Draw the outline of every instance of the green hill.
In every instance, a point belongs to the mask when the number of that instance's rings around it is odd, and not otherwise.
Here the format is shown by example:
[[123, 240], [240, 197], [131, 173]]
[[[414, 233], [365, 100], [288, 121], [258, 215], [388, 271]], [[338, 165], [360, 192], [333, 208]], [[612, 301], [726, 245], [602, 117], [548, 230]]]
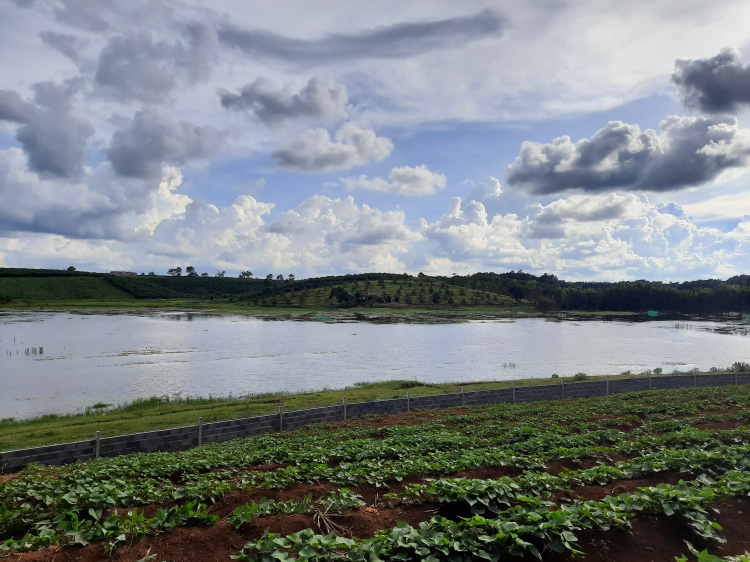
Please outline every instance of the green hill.
[[44, 303], [50, 301], [71, 301], [82, 300], [105, 301], [126, 301], [135, 300], [132, 295], [114, 286], [103, 277], [87, 276], [71, 276], [69, 277], [0, 277], [0, 299], [16, 302]]
[[220, 300], [244, 298], [261, 290], [283, 282], [248, 279], [193, 276], [189, 277], [153, 276], [116, 276], [108, 274], [60, 270], [0, 268], [0, 303], [44, 303], [52, 301], [82, 301], [121, 302], [147, 300], [186, 300]]

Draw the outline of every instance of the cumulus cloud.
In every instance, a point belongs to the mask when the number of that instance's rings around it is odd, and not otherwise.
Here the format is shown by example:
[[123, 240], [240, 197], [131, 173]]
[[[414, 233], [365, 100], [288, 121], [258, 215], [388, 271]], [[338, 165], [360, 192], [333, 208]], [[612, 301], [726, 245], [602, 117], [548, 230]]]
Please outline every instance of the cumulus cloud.
[[469, 199], [472, 200], [484, 202], [488, 199], [493, 198], [498, 198], [503, 193], [500, 182], [497, 178], [490, 176], [487, 183], [481, 183], [473, 187], [473, 188], [469, 195]]
[[446, 184], [446, 175], [430, 172], [424, 164], [416, 167], [405, 166], [393, 168], [389, 174], [390, 181], [378, 176], [369, 181], [364, 174], [356, 178], [341, 178], [340, 182], [349, 190], [360, 189], [411, 196], [432, 195], [436, 189], [443, 189]]
[[87, 41], [73, 35], [49, 31], [44, 31], [40, 33], [40, 37], [45, 44], [59, 52], [70, 59], [77, 64], [81, 63], [80, 50], [86, 45]]
[[498, 35], [507, 24], [503, 18], [491, 10], [485, 10], [472, 16], [458, 17], [429, 22], [401, 23], [380, 27], [355, 34], [331, 34], [317, 40], [306, 40], [296, 39], [263, 30], [246, 30], [232, 24], [224, 24], [219, 31], [219, 37], [222, 43], [239, 49], [249, 55], [304, 65], [312, 65], [367, 58], [403, 58], [418, 55], [432, 50], [464, 45], [485, 37]]
[[210, 125], [197, 126], [185, 121], [177, 122], [166, 116], [158, 113], [151, 109], [145, 109], [136, 113], [128, 126], [116, 132], [113, 136], [107, 155], [117, 173], [122, 176], [141, 178], [160, 177], [163, 164], [180, 165], [192, 160], [209, 158], [216, 153], [223, 141], [225, 135]]
[[71, 177], [80, 174], [87, 142], [95, 131], [87, 120], [76, 117], [69, 113], [71, 100], [82, 84], [81, 80], [73, 79], [59, 85], [49, 82], [35, 84], [32, 88], [36, 91], [35, 100], [36, 104], [22, 100], [15, 91], [0, 91], [0, 119], [20, 124], [16, 132], [16, 138], [27, 155], [29, 168], [34, 171], [58, 177]]
[[703, 276], [734, 274], [745, 269], [744, 253], [750, 250], [743, 222], [732, 232], [726, 233], [696, 225], [689, 216], [678, 215], [675, 205], [651, 206], [645, 198], [634, 195], [573, 195], [545, 205], [532, 205], [528, 216], [522, 217], [512, 213], [488, 217], [481, 203], [454, 198], [450, 203], [448, 212], [435, 222], [422, 221], [422, 233], [431, 244], [432, 262], [441, 263], [441, 270], [481, 270], [497, 268], [552, 272], [570, 279], [612, 279], [662, 277], [682, 279]]
[[680, 99], [686, 107], [697, 109], [708, 114], [737, 112], [750, 106], [750, 64], [743, 65], [739, 60], [741, 54], [733, 47], [725, 47], [717, 56], [706, 59], [677, 60], [671, 80], [677, 86]]
[[158, 190], [160, 181], [130, 180], [116, 177], [108, 162], [104, 162], [91, 172], [76, 178], [46, 177], [28, 168], [27, 157], [18, 147], [0, 151], [0, 200], [8, 203], [0, 205], [0, 230], [59, 234], [74, 238], [99, 238], [131, 240], [137, 237], [136, 226], [149, 221], [139, 216], [148, 212], [152, 204], [152, 194]]
[[294, 208], [282, 213], [268, 225], [264, 219], [275, 206], [257, 200], [251, 196], [242, 195], [230, 206], [221, 208], [199, 201], [191, 201], [184, 214], [159, 222], [149, 243], [150, 252], [210, 264], [218, 268], [242, 270], [248, 268], [260, 272], [281, 270], [327, 273], [355, 268], [370, 271], [393, 271], [405, 268], [403, 259], [412, 243], [422, 239], [421, 235], [405, 226], [403, 213], [399, 211], [381, 211], [366, 205], [358, 206], [351, 197], [336, 199], [315, 195]]
[[594, 197], [579, 195], [574, 195], [568, 198], [555, 201], [545, 206], [538, 203], [529, 207], [539, 211], [529, 225], [529, 237], [551, 239], [565, 237], [568, 231], [568, 226], [588, 223], [616, 221], [639, 216], [642, 211], [641, 200], [634, 194], [621, 195], [611, 194]]
[[185, 29], [181, 38], [173, 42], [155, 40], [149, 32], [133, 32], [111, 37], [99, 57], [95, 77], [99, 93], [120, 101], [136, 100], [155, 103], [168, 101], [171, 90], [176, 88], [180, 80], [191, 83], [206, 79], [217, 57], [218, 41], [215, 29], [211, 26], [202, 24], [190, 24]]
[[727, 116], [695, 117], [670, 116], [659, 124], [659, 133], [651, 129], [643, 131], [636, 125], [613, 121], [595, 133], [591, 138], [572, 143], [569, 136], [558, 137], [550, 144], [524, 141], [519, 155], [514, 163], [506, 168], [507, 180], [509, 184], [535, 194], [551, 194], [574, 188], [592, 192], [618, 188], [638, 190], [666, 191], [704, 184], [717, 179], [722, 173], [732, 170], [742, 172], [746, 171], [750, 155], [750, 132], [746, 129], [740, 129], [736, 118]]
[[45, 117], [37, 119], [17, 130], [16, 138], [22, 145], [28, 156], [28, 164], [32, 170], [60, 177], [71, 177], [80, 173], [82, 166], [82, 161], [88, 139], [93, 135], [94, 130], [88, 121], [68, 115], [63, 115], [48, 113]]
[[23, 100], [17, 92], [8, 90], [0, 90], [0, 120], [3, 120], [18, 123], [30, 123], [33, 117], [35, 109], [32, 104]]
[[109, 24], [106, 17], [111, 14], [119, 11], [117, 3], [112, 0], [103, 0], [93, 3], [88, 0], [61, 0], [55, 4], [54, 12], [55, 18], [58, 22], [95, 32], [106, 32], [109, 28]]
[[305, 118], [325, 119], [346, 117], [346, 106], [348, 99], [345, 87], [337, 84], [327, 84], [315, 78], [310, 79], [307, 85], [295, 94], [285, 90], [275, 90], [269, 81], [261, 77], [243, 87], [237, 95], [224, 90], [219, 91], [222, 106], [227, 109], [247, 112], [253, 114], [267, 125], [272, 126], [286, 120]]
[[183, 179], [180, 169], [173, 167], [165, 167], [162, 180], [159, 184], [158, 189], [147, 194], [150, 200], [143, 211], [138, 216], [136, 230], [143, 232], [147, 231], [152, 234], [155, 228], [163, 221], [184, 213], [192, 201], [187, 195], [181, 194], [176, 191]]
[[317, 172], [348, 169], [372, 161], [381, 161], [389, 155], [393, 148], [393, 144], [390, 139], [377, 136], [373, 130], [363, 128], [353, 123], [345, 123], [335, 134], [335, 142], [331, 139], [327, 130], [322, 128], [310, 129], [291, 142], [288, 146], [272, 153], [272, 158], [277, 165], [290, 170], [301, 172]]
[[261, 202], [248, 195], [240, 195], [233, 204], [221, 209], [211, 204], [198, 200], [192, 201], [186, 206], [184, 215], [163, 220], [154, 229], [153, 236], [149, 241], [149, 247], [152, 252], [177, 258], [202, 258], [206, 261], [210, 261], [217, 267], [241, 266], [254, 263], [249, 258], [282, 253], [287, 241], [258, 232], [264, 222], [262, 216], [268, 214], [275, 205]]

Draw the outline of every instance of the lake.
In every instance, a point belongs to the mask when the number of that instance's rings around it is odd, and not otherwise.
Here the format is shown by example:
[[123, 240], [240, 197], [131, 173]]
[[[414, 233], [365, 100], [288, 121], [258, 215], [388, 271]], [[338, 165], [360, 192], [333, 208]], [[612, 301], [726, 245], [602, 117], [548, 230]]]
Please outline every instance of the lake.
[[[603, 375], [661, 367], [665, 371], [725, 367], [736, 361], [750, 361], [750, 341], [738, 322], [691, 321], [689, 329], [677, 328], [674, 321], [635, 322], [597, 319], [584, 321], [535, 318], [443, 324], [395, 324], [271, 321], [245, 316], [221, 316], [186, 313], [112, 314], [6, 311], [0, 314], [0, 416], [21, 418], [48, 413], [75, 412], [99, 402], [118, 403], [141, 397], [172, 395], [239, 395], [283, 390], [292, 391], [343, 387], [357, 382], [408, 379], [435, 382], [517, 379], [579, 373]], [[25, 349], [42, 346], [45, 353], [25, 355]]]

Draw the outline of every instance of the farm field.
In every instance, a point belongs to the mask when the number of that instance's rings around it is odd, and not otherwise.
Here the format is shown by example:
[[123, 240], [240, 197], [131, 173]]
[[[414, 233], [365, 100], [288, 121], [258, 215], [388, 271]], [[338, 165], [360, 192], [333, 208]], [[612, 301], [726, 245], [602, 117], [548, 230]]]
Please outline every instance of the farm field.
[[523, 404], [508, 404], [370, 417], [211, 445], [185, 452], [127, 456], [56, 468], [36, 467], [0, 480], [0, 547], [12, 560], [69, 561], [296, 560], [524, 560], [565, 561], [575, 558], [596, 561], [730, 561], [750, 550], [750, 429], [750, 387], [740, 386], [622, 394], [608, 397]]

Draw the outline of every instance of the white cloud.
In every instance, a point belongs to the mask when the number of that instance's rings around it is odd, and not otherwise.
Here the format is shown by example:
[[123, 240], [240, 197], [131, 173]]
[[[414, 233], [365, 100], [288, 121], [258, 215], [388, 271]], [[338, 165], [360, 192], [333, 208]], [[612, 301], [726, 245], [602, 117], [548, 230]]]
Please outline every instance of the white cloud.
[[288, 146], [273, 153], [272, 156], [276, 164], [287, 169], [300, 172], [317, 172], [347, 169], [373, 161], [381, 161], [389, 155], [393, 148], [393, 144], [390, 139], [377, 136], [373, 130], [363, 128], [353, 123], [345, 123], [335, 134], [336, 141], [332, 141], [327, 130], [322, 128], [310, 129], [291, 142]]
[[187, 205], [191, 203], [191, 199], [186, 195], [174, 192], [181, 185], [183, 177], [179, 169], [167, 166], [164, 169], [164, 177], [160, 183], [157, 191], [152, 192], [150, 196], [151, 200], [147, 211], [139, 216], [139, 221], [138, 228], [147, 229], [152, 235], [155, 228], [163, 221], [170, 218], [174, 215], [178, 215], [185, 212]]
[[349, 190], [362, 189], [411, 196], [433, 195], [436, 189], [444, 189], [447, 180], [444, 174], [430, 172], [424, 164], [416, 167], [405, 166], [393, 168], [389, 174], [390, 182], [382, 177], [376, 177], [369, 181], [364, 174], [356, 178], [340, 178], [340, 182]]
[[5, 266], [53, 264], [60, 267], [71, 265], [163, 272], [177, 264], [191, 263], [203, 271], [217, 269], [233, 272], [249, 269], [262, 276], [269, 272], [295, 273], [298, 277], [357, 271], [401, 271], [438, 273], [517, 270], [554, 273], [564, 279], [597, 279], [608, 280], [654, 278], [681, 280], [734, 274], [745, 271], [750, 247], [750, 215], [729, 233], [699, 226], [676, 205], [650, 205], [646, 199], [632, 194], [578, 195], [530, 206], [525, 217], [513, 213], [489, 215], [481, 202], [453, 198], [446, 213], [433, 223], [422, 219], [420, 229], [409, 228], [402, 210], [383, 211], [365, 204], [357, 205], [352, 197], [334, 198], [317, 195], [269, 220], [275, 205], [241, 194], [232, 205], [222, 208], [197, 200], [189, 201], [181, 212], [186, 197], [175, 192], [178, 176], [174, 171], [160, 185], [160, 197], [175, 198], [165, 207], [134, 216], [150, 227], [163, 216], [152, 232], [143, 228], [140, 238], [125, 242], [114, 240], [78, 240], [57, 234], [8, 234], [0, 239], [0, 250]]
[[422, 220], [422, 233], [432, 244], [430, 255], [450, 260], [455, 271], [465, 266], [475, 270], [520, 268], [527, 270], [555, 273], [566, 279], [611, 279], [665, 278], [682, 280], [707, 276], [726, 275], [745, 271], [749, 247], [750, 219], [744, 220], [736, 230], [728, 233], [700, 226], [674, 206], [651, 206], [646, 199], [632, 195], [607, 194], [590, 196], [576, 195], [549, 203], [532, 205], [530, 214], [523, 218], [511, 213], [489, 217], [481, 203], [453, 198], [447, 214], [433, 224]]
[[159, 222], [175, 213], [183, 212], [190, 198], [173, 192], [181, 181], [181, 174], [175, 168], [165, 168], [163, 179], [149, 179], [121, 178], [115, 174], [109, 162], [100, 163], [95, 169], [86, 169], [79, 179], [46, 178], [28, 169], [27, 158], [18, 147], [0, 151], [0, 220], [0, 231], [13, 232], [45, 232], [74, 238], [135, 240], [152, 230]]

